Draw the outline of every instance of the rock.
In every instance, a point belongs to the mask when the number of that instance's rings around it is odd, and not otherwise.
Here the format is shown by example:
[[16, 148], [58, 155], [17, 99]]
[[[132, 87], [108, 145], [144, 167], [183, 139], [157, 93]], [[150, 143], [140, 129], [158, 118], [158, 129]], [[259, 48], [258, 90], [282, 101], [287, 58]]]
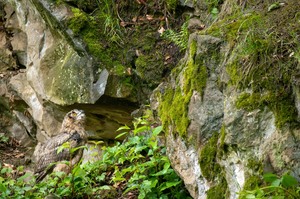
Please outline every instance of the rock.
[[[211, 59], [209, 55], [213, 52], [219, 52], [221, 40], [214, 37], [194, 33], [190, 35], [189, 44], [189, 48], [191, 48], [192, 42], [196, 42], [195, 51], [195, 55], [192, 55], [192, 62], [191, 59], [190, 50], [181, 61], [181, 63], [187, 63], [182, 65], [181, 71], [178, 76], [172, 76], [169, 82], [162, 83], [154, 92], [151, 98], [151, 104], [153, 109], [158, 110], [161, 105], [161, 101], [167, 89], [177, 90], [179, 86], [183, 90], [190, 81], [185, 75], [185, 71], [190, 69], [191, 65], [187, 64], [193, 62], [195, 67], [194, 72], [198, 66], [205, 67], [208, 72], [202, 75], [207, 80], [198, 80], [205, 82], [202, 92], [194, 90], [187, 105], [187, 115], [190, 122], [185, 136], [180, 137], [180, 133], [176, 132], [174, 126], [170, 125], [166, 143], [168, 156], [174, 169], [183, 180], [185, 183], [186, 187], [193, 198], [203, 199], [206, 198], [206, 193], [214, 184], [203, 177], [203, 175], [199, 163], [199, 158], [206, 158], [199, 156], [199, 152], [214, 133], [220, 130], [223, 123], [224, 111], [224, 96], [219, 89], [217, 83], [217, 78], [216, 69], [218, 66], [218, 59]], [[199, 56], [203, 60], [197, 60]], [[200, 65], [205, 62], [204, 66]]]
[[84, 150], [82, 158], [82, 164], [84, 164], [90, 162], [94, 162], [101, 159], [102, 157], [102, 152], [101, 148], [105, 142], [102, 141], [98, 141], [99, 144], [94, 144], [86, 143], [87, 149]]
[[188, 23], [188, 28], [189, 32], [194, 33], [192, 32], [199, 31], [205, 28], [205, 26], [204, 26], [202, 21], [201, 23], [201, 20], [197, 18], [191, 18]]
[[[64, 5], [57, 6], [48, 1], [29, 1], [23, 2], [11, 0], [5, 4], [5, 28], [12, 33], [9, 39], [5, 32], [0, 32], [2, 54], [8, 62], [2, 67], [4, 72], [11, 67], [26, 67], [23, 73], [14, 73], [9, 81], [9, 87], [14, 93], [15, 97], [19, 97], [26, 102], [29, 107], [28, 112], [32, 117], [37, 126], [36, 133], [33, 133], [37, 140], [41, 142], [59, 132], [61, 121], [65, 113], [69, 111], [69, 107], [62, 108], [62, 106], [77, 104], [74, 108], [79, 108], [78, 103], [82, 103], [99, 104], [90, 109], [88, 104], [83, 108], [88, 114], [88, 128], [92, 137], [95, 138], [113, 139], [116, 135], [115, 130], [119, 128], [120, 124], [128, 124], [131, 119], [130, 112], [136, 108], [136, 104], [121, 106], [120, 114], [116, 113], [117, 109], [111, 107], [110, 103], [116, 103], [116, 100], [103, 100], [102, 97], [107, 89], [107, 84], [109, 73], [106, 69], [99, 68], [95, 71], [95, 63], [93, 59], [85, 50], [84, 44], [67, 33], [60, 22], [66, 20], [69, 14], [73, 15], [69, 8]], [[113, 97], [120, 98], [126, 97], [125, 91], [119, 92], [118, 90], [118, 95]], [[5, 83], [1, 85], [1, 93], [7, 93], [7, 89]], [[11, 49], [5, 49], [5, 47], [10, 40]], [[120, 89], [125, 84], [120, 83]], [[15, 66], [17, 61], [19, 66]], [[101, 106], [101, 101], [105, 104]], [[102, 108], [94, 108], [98, 106]], [[51, 14], [46, 11], [51, 11]]]
[[226, 134], [225, 143], [233, 145], [237, 145], [241, 150], [245, 148], [252, 147], [260, 146], [262, 140], [268, 139], [276, 130], [275, 123], [275, 119], [273, 113], [268, 109], [263, 110], [257, 109], [250, 112], [247, 112], [243, 110], [238, 110], [235, 106], [236, 98], [240, 94], [231, 92], [229, 97], [228, 95], [225, 100], [224, 115], [224, 124], [226, 128]]
[[32, 138], [27, 133], [26, 128], [20, 124], [19, 123], [15, 123], [10, 127], [6, 129], [10, 132], [11, 132], [11, 137], [12, 137], [17, 140], [20, 145], [26, 147], [31, 147], [35, 144]]
[[36, 123], [38, 128], [38, 132], [43, 131], [48, 132], [49, 136], [53, 135], [52, 133], [58, 132], [59, 128], [60, 128], [59, 123], [43, 106], [42, 100], [33, 89], [30, 85], [26, 78], [26, 76], [23, 72], [11, 78], [10, 82], [10, 86], [11, 86], [13, 90], [15, 90], [22, 99], [28, 104], [30, 108], [29, 112]]
[[185, 140], [179, 137], [176, 137], [171, 134], [169, 134], [166, 138], [167, 154], [172, 164], [173, 168], [176, 172], [183, 180], [187, 189], [193, 198], [202, 199], [206, 198], [205, 191], [209, 190], [210, 186], [207, 180], [202, 177], [201, 170], [199, 164], [198, 165], [199, 159], [198, 150], [193, 147], [192, 145], [188, 145]]
[[[228, 56], [230, 48], [218, 38], [194, 33], [190, 35], [188, 49], [185, 56], [166, 82], [161, 83], [155, 90], [151, 97], [151, 107], [161, 115], [161, 111], [168, 111], [161, 106], [166, 106], [163, 100], [170, 96], [165, 96], [170, 93], [173, 100], [178, 97], [176, 91], [180, 94], [190, 95], [184, 89], [193, 84], [202, 86], [199, 82], [192, 82], [187, 79], [186, 72], [192, 66], [198, 69], [199, 76], [205, 78], [197, 66], [204, 64], [207, 71], [207, 77], [203, 91], [197, 87], [192, 91], [187, 107], [188, 126], [186, 134], [178, 131], [176, 118], [172, 115], [168, 116], [173, 118], [167, 122], [168, 126], [165, 125], [167, 153], [173, 168], [183, 180], [188, 190], [193, 198], [203, 198], [214, 197], [210, 192], [215, 192], [220, 188], [225, 189], [223, 194], [228, 191], [226, 198], [235, 199], [239, 197], [238, 193], [242, 190], [244, 186], [249, 186], [249, 180], [262, 177], [263, 171], [280, 174], [290, 170], [292, 175], [299, 179], [299, 143], [299, 129], [294, 127], [277, 128], [275, 114], [267, 105], [251, 110], [238, 109], [236, 104], [242, 92], [253, 93], [250, 89], [240, 90], [229, 84], [230, 77], [226, 74], [226, 61], [231, 62]], [[208, 175], [203, 164], [209, 159], [211, 170]], [[294, 87], [296, 108], [299, 104], [297, 94], [297, 81]], [[218, 136], [216, 145], [209, 146], [214, 135]], [[215, 149], [206, 154], [202, 151]], [[165, 92], [169, 90], [174, 92]]]
[[11, 132], [11, 136], [17, 140], [18, 140], [19, 144], [25, 147], [30, 147], [34, 146], [35, 142], [35, 136], [36, 130], [32, 120], [30, 117], [23, 115], [25, 114], [17, 111], [13, 111], [13, 113], [16, 117], [18, 121], [15, 122], [12, 127], [8, 128], [8, 131]]
[[188, 115], [190, 119], [190, 124], [188, 128], [188, 136], [192, 136], [196, 142], [196, 146], [207, 141], [210, 137], [212, 132], [217, 132], [221, 128], [223, 121], [224, 111], [223, 113], [224, 107], [224, 103], [223, 105], [224, 98], [223, 94], [219, 90], [216, 85], [215, 80], [208, 80], [204, 93], [203, 98], [198, 92], [194, 92], [192, 96], [189, 104], [189, 108]]
[[[50, 9], [50, 5], [45, 1], [33, 1], [34, 5], [29, 1], [24, 2], [16, 1], [12, 1], [16, 6], [19, 12], [13, 12], [15, 8], [6, 3], [6, 28], [9, 28], [14, 34], [12, 41], [12, 47], [16, 54], [20, 63], [26, 67], [26, 74], [27, 80], [33, 89], [41, 98], [55, 103], [61, 105], [68, 105], [76, 103], [94, 103], [104, 94], [106, 82], [108, 77], [108, 73], [104, 68], [98, 77], [94, 74], [94, 61], [82, 48], [79, 52], [80, 47], [74, 47], [74, 43], [69, 43], [64, 36], [64, 30], [54, 27], [57, 22], [55, 17], [51, 16], [44, 11], [40, 14], [41, 9], [45, 10]], [[52, 13], [60, 19], [61, 19], [62, 12], [67, 13], [65, 9], [59, 9]], [[52, 25], [45, 25], [49, 23]]]

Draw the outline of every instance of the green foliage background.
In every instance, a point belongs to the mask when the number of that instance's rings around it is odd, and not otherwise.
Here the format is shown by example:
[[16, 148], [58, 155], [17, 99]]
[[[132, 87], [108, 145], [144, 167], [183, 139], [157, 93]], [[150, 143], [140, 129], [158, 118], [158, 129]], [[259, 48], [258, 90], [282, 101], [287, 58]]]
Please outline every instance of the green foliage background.
[[62, 172], [53, 173], [42, 182], [35, 184], [35, 179], [29, 172], [14, 179], [15, 174], [24, 170], [22, 166], [15, 171], [2, 165], [0, 177], [0, 190], [1, 194], [0, 198], [43, 198], [49, 195], [53, 195], [64, 198], [117, 198], [128, 195], [135, 195], [138, 199], [147, 198], [179, 198], [190, 198], [188, 193], [184, 187], [183, 181], [180, 179], [172, 168], [169, 160], [166, 155], [166, 148], [158, 144], [160, 138], [158, 137], [162, 130], [162, 126], [152, 127], [145, 118], [139, 118], [134, 121], [133, 130], [126, 126], [119, 129], [123, 131], [120, 135], [128, 134], [126, 141], [117, 143], [113, 146], [104, 146], [102, 156], [100, 160], [90, 163], [74, 165], [70, 165], [73, 171], [67, 175]]

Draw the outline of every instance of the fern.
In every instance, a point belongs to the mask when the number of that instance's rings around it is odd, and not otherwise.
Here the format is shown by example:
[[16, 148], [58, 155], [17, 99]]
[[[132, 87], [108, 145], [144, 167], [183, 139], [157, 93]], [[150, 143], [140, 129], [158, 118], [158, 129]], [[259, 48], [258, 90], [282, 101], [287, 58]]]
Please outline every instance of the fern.
[[171, 41], [172, 42], [177, 45], [180, 49], [181, 50], [185, 50], [187, 47], [189, 35], [188, 28], [188, 21], [181, 26], [181, 30], [178, 32], [173, 31], [175, 30], [170, 29], [165, 31], [162, 36], [167, 40]]

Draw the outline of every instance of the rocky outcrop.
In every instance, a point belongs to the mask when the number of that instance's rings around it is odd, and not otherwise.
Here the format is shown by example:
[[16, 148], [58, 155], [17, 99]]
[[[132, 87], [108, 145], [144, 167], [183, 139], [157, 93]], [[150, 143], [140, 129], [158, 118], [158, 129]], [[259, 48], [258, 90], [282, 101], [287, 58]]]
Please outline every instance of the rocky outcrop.
[[[88, 129], [93, 139], [113, 139], [116, 135], [115, 131], [120, 125], [129, 123], [131, 119], [130, 113], [137, 107], [134, 103], [124, 101], [124, 105], [112, 107], [111, 104], [115, 103], [119, 104], [118, 99], [101, 98], [106, 91], [109, 74], [105, 67], [99, 68], [98, 64], [90, 54], [86, 51], [84, 43], [73, 35], [72, 31], [65, 26], [65, 21], [73, 15], [71, 8], [64, 4], [58, 4], [48, 1], [11, 1], [1, 3], [1, 28], [0, 33], [1, 43], [1, 61], [0, 66], [1, 78], [4, 78], [1, 84], [1, 95], [4, 101], [13, 104], [17, 99], [25, 102], [26, 106], [21, 110], [11, 111], [15, 108], [10, 107], [6, 107], [7, 113], [13, 117], [22, 124], [21, 126], [16, 123], [12, 126], [7, 126], [7, 131], [13, 132], [13, 136], [20, 138], [28, 134], [27, 132], [39, 141], [43, 141], [49, 137], [57, 133], [64, 114], [72, 107], [67, 107], [75, 104], [82, 104], [81, 108], [85, 109], [88, 115]], [[29, 128], [27, 119], [34, 123], [34, 128]], [[119, 92], [117, 98], [121, 99], [125, 96]], [[28, 143], [27, 138], [23, 138], [20, 143]], [[86, 104], [99, 104], [91, 108]], [[21, 116], [22, 112], [26, 112], [26, 117]]]
[[[69, 44], [61, 32], [64, 30], [55, 30], [55, 24], [51, 24], [49, 21], [45, 21], [43, 17], [31, 1], [22, 2], [16, 1], [12, 1], [11, 8], [8, 4], [5, 6], [6, 10], [14, 10], [14, 5], [18, 10], [12, 14], [7, 13], [6, 18], [6, 27], [13, 35], [11, 44], [14, 51], [21, 51], [26, 54], [26, 79], [37, 94], [42, 98], [60, 105], [68, 105], [76, 103], [95, 103], [104, 93], [108, 74], [106, 70], [102, 71], [99, 76], [94, 75], [93, 68], [93, 59], [86, 53], [79, 54], [73, 46]], [[23, 45], [19, 45], [19, 41], [23, 41]], [[47, 18], [47, 13], [43, 15]], [[38, 4], [35, 0], [32, 2]], [[12, 45], [16, 42], [16, 46]], [[46, 7], [44, 12], [47, 12]], [[17, 34], [14, 32], [20, 32]]]
[[[237, 11], [239, 17], [244, 17], [240, 22], [231, 19], [236, 8], [243, 8], [250, 12], [256, 9], [263, 13], [261, 9], [266, 8], [267, 4], [256, 6], [235, 4], [229, 1], [225, 1], [220, 7], [219, 19], [212, 22], [206, 21], [206, 28], [190, 35], [186, 55], [172, 72], [168, 80], [159, 85], [151, 97], [152, 107], [157, 113], [165, 128], [167, 151], [173, 167], [182, 178], [186, 186], [193, 198], [203, 199], [208, 198], [224, 198], [237, 199], [241, 191], [245, 189], [252, 189], [261, 182], [261, 176], [266, 172], [276, 173], [280, 175], [288, 171], [299, 180], [300, 176], [299, 169], [299, 107], [299, 99], [297, 79], [299, 59], [294, 57], [294, 49], [288, 48], [291, 54], [283, 54], [277, 50], [272, 37], [262, 36], [257, 24], [264, 22], [266, 29], [271, 28], [275, 16], [279, 17], [276, 12], [258, 15]], [[284, 18], [292, 13], [296, 13], [294, 7], [297, 2], [293, 1], [279, 12], [286, 13], [281, 16], [281, 22], [289, 20]], [[207, 9], [186, 1], [182, 3], [199, 11]], [[276, 28], [272, 29], [275, 33], [290, 34]], [[268, 42], [267, 46], [256, 46], [256, 42]], [[288, 38], [282, 35], [281, 39], [292, 41], [293, 33]], [[272, 63], [269, 67], [263, 60], [267, 60]], [[300, 35], [300, 30], [297, 28], [295, 35]], [[203, 17], [199, 15], [199, 21], [204, 21]], [[289, 23], [283, 23], [283, 26], [288, 27]], [[288, 68], [289, 72], [285, 72], [283, 67]], [[279, 74], [285, 74], [284, 80]], [[273, 60], [280, 54], [281, 58]], [[289, 24], [297, 23], [292, 20]], [[277, 48], [285, 48], [283, 45]], [[218, 5], [214, 5], [216, 10]]]

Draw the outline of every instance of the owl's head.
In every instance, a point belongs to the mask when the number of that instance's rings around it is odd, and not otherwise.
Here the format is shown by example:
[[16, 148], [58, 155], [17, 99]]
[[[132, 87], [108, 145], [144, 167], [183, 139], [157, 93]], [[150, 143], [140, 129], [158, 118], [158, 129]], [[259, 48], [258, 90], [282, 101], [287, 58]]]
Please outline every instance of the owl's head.
[[64, 116], [63, 125], [64, 127], [81, 126], [83, 126], [85, 122], [86, 116], [83, 110], [81, 110], [75, 109], [67, 113], [65, 117]]

